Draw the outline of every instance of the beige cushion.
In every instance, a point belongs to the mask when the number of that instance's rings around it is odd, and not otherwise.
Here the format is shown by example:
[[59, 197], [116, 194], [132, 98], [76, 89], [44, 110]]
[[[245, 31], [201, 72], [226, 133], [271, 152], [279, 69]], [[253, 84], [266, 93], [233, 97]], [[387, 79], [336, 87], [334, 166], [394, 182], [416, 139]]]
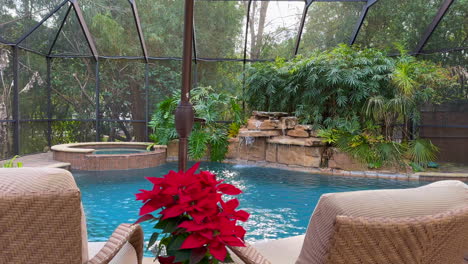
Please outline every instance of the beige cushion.
[[299, 255], [304, 239], [304, 235], [301, 235], [282, 239], [258, 242], [253, 244], [256, 250], [261, 254], [273, 264], [294, 264]]
[[330, 247], [330, 241], [333, 234], [333, 225], [337, 215], [341, 215], [361, 217], [413, 217], [429, 215], [440, 213], [448, 210], [460, 208], [468, 204], [468, 186], [460, 181], [441, 181], [417, 188], [407, 189], [362, 191], [326, 194], [321, 197], [313, 214], [310, 220], [303, 246], [296, 264], [321, 264], [325, 262], [326, 255]]
[[123, 246], [109, 263], [110, 264], [138, 264], [138, 260], [136, 251], [132, 245], [128, 242], [126, 242]]
[[91, 259], [103, 248], [106, 243], [107, 242], [88, 242], [87, 245], [88, 251], [87, 251], [89, 259]]

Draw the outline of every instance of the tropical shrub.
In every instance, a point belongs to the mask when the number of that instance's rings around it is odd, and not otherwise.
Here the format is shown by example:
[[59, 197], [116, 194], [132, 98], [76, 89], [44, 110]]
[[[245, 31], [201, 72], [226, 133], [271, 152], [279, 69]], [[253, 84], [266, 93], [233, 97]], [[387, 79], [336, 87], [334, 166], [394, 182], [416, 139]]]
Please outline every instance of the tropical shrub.
[[330, 146], [334, 146], [366, 165], [368, 168], [375, 169], [380, 168], [383, 166], [391, 166], [400, 167], [404, 164], [402, 160], [404, 150], [402, 144], [387, 140], [380, 134], [380, 127], [370, 124], [365, 128], [351, 131], [343, 129], [329, 129], [319, 130], [318, 135], [324, 139], [322, 140]]
[[445, 68], [431, 62], [419, 60], [409, 55], [401, 48], [401, 55], [397, 57], [388, 57], [385, 52], [375, 49], [364, 49], [342, 45], [332, 50], [312, 53], [311, 57], [305, 58], [300, 57], [288, 62], [279, 58], [275, 62], [254, 64], [246, 70], [246, 85], [245, 100], [250, 108], [257, 110], [272, 111], [281, 111], [293, 113], [304, 123], [308, 123], [323, 128], [337, 128], [344, 123], [358, 121], [362, 126], [369, 118], [378, 123], [384, 123], [383, 130], [384, 135], [387, 139], [391, 138], [391, 124], [402, 122], [408, 126], [410, 121], [415, 122], [419, 121], [418, 109], [420, 105], [434, 98], [436, 90], [453, 85], [457, 82]]
[[318, 134], [328, 146], [334, 146], [366, 165], [371, 169], [377, 169], [384, 166], [403, 167], [407, 164], [416, 171], [421, 171], [428, 166], [429, 163], [435, 161], [438, 148], [432, 144], [428, 139], [416, 139], [401, 143], [386, 139], [380, 132], [382, 127], [368, 124], [366, 128], [353, 131], [342, 129], [327, 129], [319, 130]]
[[[204, 157], [209, 149], [211, 161], [218, 161], [223, 160], [228, 148], [228, 137], [237, 135], [238, 129], [244, 120], [241, 107], [239, 106], [235, 97], [214, 92], [213, 88], [209, 87], [196, 87], [191, 92], [191, 101], [194, 107], [196, 117], [204, 121], [196, 122], [189, 139], [189, 156], [196, 161]], [[167, 145], [172, 140], [178, 138], [175, 128], [175, 120], [174, 113], [179, 102], [180, 94], [179, 90], [169, 97], [157, 104], [156, 109], [149, 124], [153, 132], [149, 137], [157, 144]], [[233, 123], [218, 122], [223, 120], [229, 120]]]
[[387, 85], [391, 88], [390, 93], [376, 93], [367, 99], [366, 111], [366, 115], [375, 121], [383, 124], [382, 131], [387, 140], [391, 140], [393, 135], [392, 126], [398, 123], [403, 124], [403, 135], [405, 139], [411, 138], [410, 126], [419, 123], [420, 117], [419, 109], [424, 104], [435, 100], [439, 91], [457, 84], [456, 79], [452, 77], [448, 70], [431, 62], [420, 60], [408, 55], [406, 50], [400, 47], [400, 56], [394, 59], [394, 66], [390, 75], [390, 81]]
[[424, 167], [426, 167], [428, 163], [435, 161], [436, 157], [436, 153], [438, 152], [438, 148], [434, 145], [429, 140], [425, 139], [417, 139], [408, 142], [406, 149], [406, 154], [409, 160], [418, 165]]
[[344, 120], [349, 120], [358, 117], [368, 98], [372, 95], [390, 89], [383, 84], [390, 82], [389, 73], [394, 65], [393, 60], [380, 51], [372, 49], [359, 50], [356, 48], [343, 45], [328, 52], [317, 52], [306, 58], [299, 57], [294, 60], [287, 62], [279, 60], [273, 63], [256, 64], [247, 69], [246, 88], [246, 101], [250, 107], [257, 110], [294, 112], [304, 123], [314, 124], [318, 126], [335, 127]]

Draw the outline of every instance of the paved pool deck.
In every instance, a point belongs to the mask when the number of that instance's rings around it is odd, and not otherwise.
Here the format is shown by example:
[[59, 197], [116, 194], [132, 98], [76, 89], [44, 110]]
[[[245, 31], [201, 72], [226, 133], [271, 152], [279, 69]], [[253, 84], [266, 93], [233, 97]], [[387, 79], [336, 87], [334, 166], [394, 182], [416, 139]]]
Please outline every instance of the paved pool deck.
[[[55, 161], [53, 158], [53, 153], [51, 152], [48, 152], [44, 153], [34, 154], [22, 156], [18, 157], [20, 158], [15, 159], [14, 163], [19, 162], [23, 163], [23, 167], [42, 167], [57, 168], [61, 168], [69, 170], [70, 168], [70, 163]], [[1, 160], [0, 163], [0, 167], [6, 162], [9, 160]]]

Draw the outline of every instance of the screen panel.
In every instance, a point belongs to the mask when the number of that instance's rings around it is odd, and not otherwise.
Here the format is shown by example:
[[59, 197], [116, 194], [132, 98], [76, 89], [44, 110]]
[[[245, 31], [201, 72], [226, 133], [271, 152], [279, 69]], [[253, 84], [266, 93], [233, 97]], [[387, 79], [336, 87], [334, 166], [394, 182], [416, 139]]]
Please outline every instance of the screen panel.
[[414, 50], [420, 39], [423, 35], [425, 30], [432, 21], [443, 1], [441, 0], [430, 0], [432, 1], [422, 0], [404, 1], [396, 0], [387, 0], [383, 1], [378, 1], [370, 8], [366, 18], [358, 35], [355, 43], [367, 47], [372, 47], [386, 49], [392, 52], [398, 51], [395, 47], [395, 43], [401, 44], [406, 49], [411, 51]]
[[94, 59], [78, 58], [71, 59], [67, 58], [53, 58], [51, 64], [51, 90], [52, 112], [52, 118], [57, 119], [94, 119], [96, 116], [95, 111], [96, 103], [95, 86], [96, 88], [95, 67]]
[[90, 32], [94, 39], [98, 53], [103, 56], [142, 56], [142, 52], [133, 14], [132, 13], [131, 6], [128, 0], [117, 0], [110, 2], [101, 3], [97, 1], [89, 0], [84, 0], [79, 2], [81, 8], [86, 22], [89, 28]]
[[423, 50], [436, 50], [460, 47], [468, 47], [468, 2], [464, 1], [454, 1], [445, 15], [429, 39]]
[[146, 126], [144, 122], [113, 122], [101, 121], [100, 124], [100, 131], [101, 141], [108, 142], [115, 142], [119, 141], [128, 142], [132, 141], [142, 142], [146, 142], [145, 136], [145, 132]]
[[181, 87], [181, 71], [182, 65], [181, 61], [175, 61], [162, 60], [158, 61], [150, 61], [149, 66], [149, 74], [148, 78], [149, 84], [148, 88], [149, 94], [149, 119], [156, 109], [156, 105], [162, 101], [173, 95], [173, 92], [180, 91]]
[[305, 24], [298, 53], [299, 54], [308, 55], [315, 50], [322, 50], [334, 47], [341, 43], [349, 44], [351, 38], [365, 3], [361, 2], [313, 2], [308, 10]]
[[0, 160], [10, 158], [14, 155], [13, 143], [14, 141], [13, 127], [14, 123], [10, 122], [0, 122]]
[[197, 69], [196, 80], [197, 86], [202, 86], [204, 87], [209, 86], [213, 87], [216, 92], [220, 93], [224, 93], [235, 96], [242, 97], [242, 79], [243, 63], [241, 62], [228, 61], [224, 62], [215, 62], [197, 61]]
[[47, 140], [48, 128], [48, 122], [34, 122], [20, 122], [20, 155], [35, 153], [44, 152], [48, 151], [48, 144]]
[[52, 133], [51, 137], [52, 141], [52, 145], [82, 142], [94, 142], [96, 133], [95, 126], [95, 122], [91, 121], [86, 122], [76, 121], [53, 121], [51, 123]]
[[40, 0], [42, 1], [1, 1], [0, 8], [0, 37], [9, 42], [13, 43], [30, 30], [40, 21], [58, 6], [64, 0], [50, 0], [46, 1]]
[[182, 57], [183, 30], [184, 1], [164, 0], [160, 0], [156, 1], [152, 0], [143, 0], [137, 1], [137, 5], [143, 32], [149, 56], [156, 57]]
[[65, 18], [69, 4], [65, 4], [67, 5], [62, 6], [59, 10], [50, 17], [41, 25], [36, 29], [25, 39], [21, 42], [20, 46], [29, 49], [39, 52], [43, 54], [48, 54], [48, 53], [56, 35], [59, 30], [60, 26]]
[[74, 9], [71, 9], [60, 32], [55, 32], [59, 35], [53, 34], [58, 37], [51, 51], [51, 54], [58, 55], [82, 56], [85, 55], [91, 56], [92, 54], [85, 36], [77, 17]]
[[10, 120], [13, 118], [12, 114], [13, 104], [13, 68], [12, 47], [4, 45], [0, 45], [0, 120]]
[[[106, 60], [100, 63], [100, 111], [101, 119], [108, 120], [145, 120], [146, 105], [145, 94], [145, 64], [141, 61], [117, 60]], [[130, 126], [140, 140], [143, 134], [140, 126], [134, 125], [137, 123], [131, 123]], [[131, 140], [126, 133], [126, 138], [129, 142]], [[125, 131], [123, 126], [121, 129]]]
[[249, 30], [247, 46], [247, 58], [254, 59], [273, 59], [279, 56], [289, 58], [293, 56], [301, 18], [305, 6], [305, 2], [291, 1], [252, 1], [250, 16]]
[[245, 38], [245, 20], [247, 12], [248, 1], [195, 1], [194, 20], [197, 58], [242, 58]]
[[21, 50], [19, 50], [19, 97], [20, 119], [43, 119], [47, 118], [47, 104], [48, 100], [47, 87], [47, 65], [45, 57]]

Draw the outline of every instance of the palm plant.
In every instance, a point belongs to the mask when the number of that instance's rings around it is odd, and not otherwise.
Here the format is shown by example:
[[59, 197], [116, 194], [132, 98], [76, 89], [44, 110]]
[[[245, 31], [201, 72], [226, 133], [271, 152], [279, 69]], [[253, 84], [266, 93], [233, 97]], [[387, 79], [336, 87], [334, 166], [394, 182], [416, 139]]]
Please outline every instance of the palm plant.
[[428, 102], [436, 95], [435, 91], [455, 81], [450, 76], [449, 71], [433, 63], [418, 60], [414, 57], [409, 55], [401, 46], [397, 45], [400, 50], [401, 55], [395, 59], [393, 67], [388, 84], [390, 93], [383, 93], [380, 91], [374, 94], [367, 99], [365, 110], [367, 117], [371, 117], [374, 121], [383, 123], [383, 133], [387, 140], [392, 140], [393, 133], [391, 126], [399, 122], [404, 123], [404, 140], [410, 139], [409, 124], [419, 122], [419, 109], [423, 104]]
[[360, 116], [360, 112], [368, 97], [385, 88], [384, 83], [388, 82], [390, 70], [393, 66], [393, 60], [380, 51], [372, 49], [360, 50], [354, 47], [349, 47], [344, 44], [332, 50], [325, 52], [315, 52], [308, 58], [299, 57], [288, 62], [279, 59], [275, 62], [252, 66], [246, 70], [246, 89], [245, 99], [249, 106], [259, 110], [293, 112], [304, 122], [327, 127], [338, 125], [340, 119], [350, 119]]
[[438, 152], [438, 148], [434, 145], [429, 140], [425, 139], [417, 139], [409, 142], [407, 148], [406, 154], [409, 159], [413, 162], [422, 167], [427, 167], [428, 163], [436, 160], [436, 153]]
[[[223, 159], [227, 151], [228, 145], [228, 132], [231, 126], [226, 123], [219, 123], [220, 120], [232, 120], [235, 125], [239, 126], [244, 120], [242, 110], [238, 104], [236, 98], [228, 95], [216, 93], [212, 87], [196, 87], [191, 92], [191, 101], [194, 107], [196, 117], [203, 121], [195, 124], [189, 139], [189, 157], [196, 160], [202, 159], [209, 151], [211, 161], [219, 161]], [[180, 92], [176, 91], [172, 96], [157, 104], [156, 109], [149, 124], [152, 130], [151, 139], [157, 144], [167, 145], [172, 140], [178, 138], [175, 128], [175, 123], [174, 112], [179, 102]]]

